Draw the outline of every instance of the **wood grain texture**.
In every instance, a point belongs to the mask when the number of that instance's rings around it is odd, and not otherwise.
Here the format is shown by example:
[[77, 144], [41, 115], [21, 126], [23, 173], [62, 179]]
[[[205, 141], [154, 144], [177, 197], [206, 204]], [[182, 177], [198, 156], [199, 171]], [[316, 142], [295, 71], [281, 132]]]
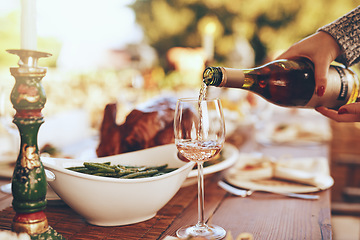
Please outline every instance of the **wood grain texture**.
[[[330, 190], [319, 192], [320, 200], [305, 200], [290, 198], [274, 194], [257, 192], [250, 197], [242, 198], [230, 195], [217, 186], [217, 180], [222, 176], [218, 174], [205, 179], [205, 215], [209, 222], [222, 226], [235, 237], [241, 233], [246, 232], [252, 233], [255, 239], [274, 239], [278, 240], [301, 239], [332, 239], [332, 231], [330, 221]], [[174, 236], [176, 230], [182, 226], [197, 223], [197, 188], [195, 184], [181, 189], [169, 203], [159, 211], [155, 217], [147, 221], [131, 225], [115, 227], [101, 227], [87, 224], [84, 219], [65, 205], [47, 207], [46, 212], [50, 225], [67, 239], [91, 240], [96, 239], [125, 239], [129, 240], [142, 239], [162, 239], [168, 235]], [[0, 212], [0, 229], [10, 230], [12, 219], [15, 213], [12, 208], [9, 207]], [[5, 200], [1, 199], [0, 204]]]

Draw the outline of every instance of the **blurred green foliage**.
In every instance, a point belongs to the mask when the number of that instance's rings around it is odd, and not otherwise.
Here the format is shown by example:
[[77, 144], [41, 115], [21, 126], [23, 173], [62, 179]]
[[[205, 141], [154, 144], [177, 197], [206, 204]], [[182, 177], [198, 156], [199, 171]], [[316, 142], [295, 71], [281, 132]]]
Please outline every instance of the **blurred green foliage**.
[[201, 29], [198, 24], [206, 17], [210, 17], [220, 23], [215, 40], [215, 60], [219, 62], [223, 61], [229, 53], [233, 51], [236, 38], [240, 36], [248, 40], [255, 51], [255, 63], [259, 64], [281, 51], [286, 49], [292, 44], [313, 33], [320, 27], [333, 21], [344, 14], [350, 11], [358, 5], [357, 1], [351, 0], [303, 0], [297, 1], [279, 0], [157, 0], [137, 0], [132, 6], [136, 13], [137, 22], [142, 26], [147, 41], [158, 51], [162, 65], [166, 65], [166, 52], [172, 47], [201, 47]]
[[[218, 25], [215, 37], [215, 61], [221, 63], [233, 51], [237, 37], [244, 37], [248, 40], [255, 51], [255, 64], [259, 64], [288, 48], [292, 44], [313, 33], [320, 27], [336, 19], [354, 8], [358, 5], [357, 1], [351, 0], [302, 0], [298, 1], [280, 0], [135, 0], [130, 7], [134, 9], [137, 21], [143, 28], [146, 42], [155, 48], [159, 54], [161, 66], [167, 70], [166, 52], [173, 47], [200, 47], [202, 39], [202, 22], [206, 19], [212, 19]], [[0, 68], [7, 68], [17, 63], [19, 57], [9, 54], [4, 50], [20, 48], [20, 11], [15, 11], [8, 14], [0, 16]], [[52, 53], [52, 57], [40, 60], [42, 66], [51, 67], [56, 67], [57, 58], [61, 49], [61, 43], [56, 39], [42, 38], [38, 37], [38, 50]]]
[[[0, 42], [1, 42], [0, 46], [5, 46], [9, 47], [6, 49], [16, 48], [18, 49], [20, 45], [20, 35], [16, 33], [16, 27], [15, 23], [17, 22], [17, 14], [11, 13], [11, 14], [0, 17], [0, 37], [1, 35]], [[0, 57], [0, 66], [6, 66], [12, 59], [16, 63], [18, 57], [13, 56], [5, 52], [5, 49], [1, 48]]]

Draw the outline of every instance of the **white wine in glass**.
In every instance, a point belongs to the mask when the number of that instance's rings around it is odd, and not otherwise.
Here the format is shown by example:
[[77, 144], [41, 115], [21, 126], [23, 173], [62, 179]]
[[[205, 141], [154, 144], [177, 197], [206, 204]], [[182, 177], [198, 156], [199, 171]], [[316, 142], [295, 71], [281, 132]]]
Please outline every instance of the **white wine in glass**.
[[203, 163], [210, 160], [220, 152], [223, 146], [225, 139], [225, 124], [220, 99], [210, 99], [184, 98], [178, 100], [175, 113], [174, 123], [175, 143], [181, 155], [187, 159], [196, 162], [198, 171], [198, 220], [197, 224], [183, 227], [177, 230], [177, 236], [181, 238], [187, 238], [191, 236], [196, 237], [205, 237], [211, 239], [221, 239], [225, 237], [226, 231], [221, 227], [214, 225], [206, 224], [204, 217], [204, 186]]

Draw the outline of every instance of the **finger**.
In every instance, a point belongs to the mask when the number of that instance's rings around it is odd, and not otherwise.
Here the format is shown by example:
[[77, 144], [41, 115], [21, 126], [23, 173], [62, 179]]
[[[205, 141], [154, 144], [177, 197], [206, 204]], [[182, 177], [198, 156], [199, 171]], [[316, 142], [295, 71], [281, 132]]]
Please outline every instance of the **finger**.
[[329, 109], [325, 107], [320, 107], [316, 108], [316, 112], [317, 111], [323, 115], [329, 118], [338, 122], [360, 122], [360, 114], [346, 113], [340, 113], [339, 115], [339, 112], [335, 110]]
[[344, 114], [346, 113], [360, 115], [360, 102], [356, 102], [354, 103], [348, 104], [343, 106], [339, 108], [339, 112]]
[[330, 63], [314, 61], [314, 73], [316, 89], [316, 94], [321, 97], [322, 96], [324, 95], [326, 89], [327, 83], [327, 79], [329, 68]]
[[327, 107], [318, 107], [314, 109], [323, 115], [331, 119], [337, 118], [338, 112], [334, 110], [326, 108]]

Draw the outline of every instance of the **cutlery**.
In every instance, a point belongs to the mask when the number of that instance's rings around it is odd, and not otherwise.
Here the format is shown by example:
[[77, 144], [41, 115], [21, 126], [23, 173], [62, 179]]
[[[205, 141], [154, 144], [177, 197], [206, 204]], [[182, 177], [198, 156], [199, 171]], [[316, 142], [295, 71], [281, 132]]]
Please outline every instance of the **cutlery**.
[[317, 195], [297, 194], [297, 193], [277, 192], [266, 190], [247, 190], [239, 189], [228, 184], [223, 181], [219, 181], [218, 184], [219, 186], [230, 193], [231, 193], [234, 195], [244, 197], [252, 195], [252, 193], [256, 191], [267, 192], [281, 195], [290, 197], [297, 198], [313, 200], [319, 199], [319, 196]]

